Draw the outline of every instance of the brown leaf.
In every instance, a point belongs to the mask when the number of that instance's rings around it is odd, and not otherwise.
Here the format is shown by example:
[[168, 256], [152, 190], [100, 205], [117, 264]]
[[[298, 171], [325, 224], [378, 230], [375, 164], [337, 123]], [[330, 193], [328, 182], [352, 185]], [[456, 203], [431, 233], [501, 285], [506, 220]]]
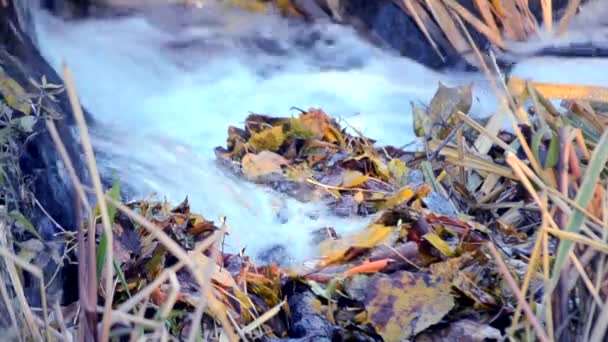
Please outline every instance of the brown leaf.
[[331, 119], [321, 110], [315, 109], [311, 109], [306, 113], [302, 114], [299, 119], [301, 127], [306, 130], [311, 132], [315, 138], [320, 139], [324, 136], [329, 127], [331, 123]]
[[281, 156], [275, 153], [267, 151], [263, 151], [258, 154], [249, 153], [244, 156], [241, 163], [243, 172], [249, 179], [256, 179], [262, 176], [274, 173], [282, 173], [282, 166], [288, 164], [287, 160]]
[[425, 274], [419, 274], [403, 271], [389, 275], [377, 275], [368, 288], [365, 304], [369, 321], [380, 335], [387, 341], [398, 341], [410, 338], [432, 325], [437, 323], [451, 310], [455, 303], [451, 291], [451, 283], [440, 277], [436, 277]]

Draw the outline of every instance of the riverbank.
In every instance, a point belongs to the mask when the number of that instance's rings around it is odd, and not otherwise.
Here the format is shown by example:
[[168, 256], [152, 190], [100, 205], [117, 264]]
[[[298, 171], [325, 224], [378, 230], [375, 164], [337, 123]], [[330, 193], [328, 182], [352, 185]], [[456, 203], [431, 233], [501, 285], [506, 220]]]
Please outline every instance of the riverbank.
[[[423, 103], [413, 103], [411, 110], [382, 99], [399, 98], [395, 81], [377, 67], [329, 72], [317, 65], [273, 79], [272, 72], [253, 79], [256, 91], [235, 92], [225, 106], [214, 106], [215, 115], [201, 142], [201, 130], [183, 128], [201, 123], [181, 119], [213, 102], [195, 87], [209, 79], [170, 77], [175, 83], [143, 82], [138, 86], [174, 96], [138, 97], [138, 90], [115, 78], [107, 94], [84, 81], [85, 99], [101, 110], [96, 117], [124, 125], [123, 131], [93, 132], [108, 127], [84, 125], [73, 82], [67, 73], [42, 77], [25, 54], [14, 64], [14, 50], [2, 58], [2, 123], [3, 169], [19, 180], [9, 194], [38, 213], [15, 211], [15, 203], [3, 198], [0, 251], [4, 258], [1, 270], [2, 322], [14, 336], [81, 336], [86, 340], [96, 335], [185, 339], [200, 331], [208, 339], [378, 340], [502, 339], [507, 336], [520, 340], [602, 339], [606, 330], [606, 219], [607, 90], [600, 87], [526, 82], [516, 77], [505, 78], [489, 75], [498, 99], [493, 106], [477, 107], [479, 94], [467, 87], [442, 86]], [[140, 110], [155, 114], [163, 129], [185, 139], [215, 159], [220, 168], [165, 138], [141, 139], [136, 129], [146, 130], [146, 116], [127, 116]], [[333, 107], [293, 109], [291, 117], [284, 114], [290, 94], [306, 87], [344, 95]], [[147, 180], [151, 172], [173, 200], [140, 196], [124, 189]], [[388, 123], [371, 114], [355, 124], [341, 112], [362, 104], [373, 114], [394, 111]], [[251, 94], [276, 109], [248, 115], [243, 94]], [[574, 76], [564, 70], [540, 75], [541, 68], [529, 67], [526, 72], [568, 83]], [[196, 63], [166, 68], [158, 57], [155, 71], [199, 70]], [[83, 68], [103, 84], [99, 69], [111, 80], [113, 68]], [[15, 170], [38, 176], [38, 194], [29, 192], [29, 175], [11, 174]], [[48, 113], [70, 113], [69, 91], [76, 117], [68, 117], [69, 125]], [[85, 160], [62, 152], [60, 139], [69, 150], [82, 150]], [[231, 90], [238, 82], [213, 83], [210, 89]], [[225, 145], [216, 147], [215, 133], [225, 139], [224, 128], [230, 124]], [[156, 55], [124, 53], [131, 62]], [[195, 194], [180, 204], [175, 198], [182, 190]], [[56, 25], [73, 39], [83, 32]], [[435, 73], [431, 81], [419, 79], [420, 84], [435, 91]], [[403, 148], [415, 136], [421, 149]], [[599, 67], [592, 82], [603, 85]], [[59, 179], [54, 193], [45, 182]], [[145, 111], [165, 102], [167, 110]], [[291, 93], [285, 90], [289, 80], [297, 80]], [[127, 146], [148, 148], [142, 155]], [[161, 72], [143, 79], [163, 80]], [[255, 248], [260, 240], [273, 248]], [[101, 31], [86, 40], [104, 37]], [[67, 160], [76, 165], [73, 176]], [[346, 89], [360, 90], [347, 96]], [[53, 134], [56, 125], [60, 140]]]

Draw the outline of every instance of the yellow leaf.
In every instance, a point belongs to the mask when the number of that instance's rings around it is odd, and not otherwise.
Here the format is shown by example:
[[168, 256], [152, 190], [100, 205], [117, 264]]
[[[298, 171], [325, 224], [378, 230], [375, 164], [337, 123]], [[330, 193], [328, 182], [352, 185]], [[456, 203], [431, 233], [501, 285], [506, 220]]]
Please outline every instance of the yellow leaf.
[[283, 126], [275, 126], [275, 127], [253, 134], [249, 140], [248, 143], [258, 151], [262, 151], [266, 150], [270, 151], [275, 152], [279, 149], [285, 140], [285, 136], [283, 132]]
[[353, 197], [354, 200], [358, 203], [360, 203], [364, 201], [364, 195], [362, 191], [358, 191]]
[[406, 177], [409, 173], [409, 169], [403, 161], [399, 159], [395, 158], [390, 161], [388, 166], [390, 173], [394, 180], [401, 182], [405, 176]]
[[343, 176], [343, 178], [341, 186], [347, 188], [356, 187], [366, 182], [369, 178], [369, 176], [360, 172], [361, 171], [351, 170], [346, 170]]
[[325, 258], [322, 263], [325, 265], [333, 263], [342, 259], [347, 251], [352, 248], [370, 248], [375, 246], [380, 243], [384, 242], [390, 235], [393, 230], [393, 228], [378, 224], [373, 224], [368, 227], [360, 231], [348, 234], [337, 240], [333, 239], [328, 239], [321, 242], [319, 246], [321, 253]]
[[274, 173], [282, 173], [282, 166], [288, 164], [287, 160], [281, 156], [275, 153], [267, 151], [263, 151], [258, 154], [249, 153], [244, 156], [241, 162], [242, 169], [245, 176], [251, 179], [255, 179], [262, 176]]
[[230, 273], [225, 268], [221, 267], [201, 252], [189, 251], [188, 250], [188, 254], [201, 269], [206, 269], [209, 267], [209, 263], [212, 263], [212, 279], [216, 281], [220, 284], [225, 287], [237, 289], [238, 287], [234, 279]]
[[365, 303], [368, 320], [385, 341], [400, 341], [409, 339], [430, 326], [439, 322], [453, 307], [455, 303], [451, 291], [452, 283], [441, 278], [423, 274], [417, 274], [404, 271], [400, 271], [389, 276], [383, 275], [375, 277], [368, 288]]
[[445, 256], [452, 257], [455, 255], [454, 253], [448, 244], [435, 233], [428, 233], [423, 236], [424, 240], [425, 239], [442, 254]]
[[416, 193], [415, 191], [410, 188], [406, 187], [404, 187], [397, 193], [390, 197], [386, 199], [382, 205], [381, 204], [382, 208], [391, 208], [399, 205], [411, 199]]
[[27, 94], [23, 88], [14, 80], [6, 75], [3, 71], [0, 70], [0, 93], [4, 98], [5, 101], [10, 107], [27, 115], [31, 114], [31, 108], [27, 100]]

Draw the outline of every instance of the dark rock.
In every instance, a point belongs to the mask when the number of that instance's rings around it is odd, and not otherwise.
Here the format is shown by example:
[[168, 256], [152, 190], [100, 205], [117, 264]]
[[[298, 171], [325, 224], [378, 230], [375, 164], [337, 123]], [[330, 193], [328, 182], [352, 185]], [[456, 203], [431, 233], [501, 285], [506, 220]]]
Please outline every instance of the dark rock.
[[[54, 121], [60, 136], [82, 182], [89, 185], [77, 138], [72, 126], [74, 122], [66, 92], [56, 95], [57, 103], [47, 99], [42, 100], [43, 106], [47, 108], [35, 122], [31, 132], [24, 132], [13, 134], [12, 154], [15, 159], [6, 162], [12, 163], [7, 179], [0, 185], [2, 194], [11, 192], [13, 196], [1, 199], [9, 210], [19, 210], [33, 225], [49, 244], [58, 230], [57, 224], [67, 230], [75, 230], [81, 222], [76, 207], [76, 195], [67, 173], [44, 122], [44, 118], [53, 112], [53, 117], [61, 116]], [[44, 75], [48, 83], [57, 84], [63, 83], [57, 73], [50, 67], [37, 50], [27, 32], [32, 32], [31, 28], [21, 26], [31, 22], [26, 20], [18, 21], [17, 18], [28, 18], [27, 8], [14, 6], [13, 1], [8, 1], [8, 7], [0, 6], [0, 68], [4, 74], [22, 87], [27, 94], [39, 94], [39, 90], [31, 83], [30, 79], [40, 82]], [[65, 282], [65, 301], [71, 301], [78, 292], [76, 281]], [[57, 266], [52, 261], [44, 269], [46, 279], [50, 279]], [[29, 294], [38, 293], [38, 281], [31, 281], [25, 291]], [[12, 118], [25, 116], [18, 110], [12, 110]], [[0, 94], [0, 99], [6, 100], [7, 94]], [[71, 272], [70, 267], [64, 267], [66, 273]], [[61, 280], [55, 280], [54, 284], [63, 284]], [[20, 240], [28, 237], [21, 235]]]
[[[430, 45], [414, 21], [396, 4], [391, 0], [368, 1], [364, 0], [341, 1], [344, 20], [355, 27], [363, 35], [382, 46], [393, 49], [402, 55], [410, 58], [418, 62], [434, 68], [440, 68], [446, 65], [454, 64], [461, 59], [454, 51], [441, 51], [448, 60], [443, 61]], [[441, 44], [447, 46], [449, 44]]]
[[326, 319], [314, 310], [313, 301], [317, 300], [312, 292], [307, 291], [300, 293], [296, 293], [288, 299], [288, 304], [290, 308], [292, 322], [289, 336], [292, 339], [298, 339], [302, 341], [332, 341], [332, 337], [335, 327], [329, 323]]
[[287, 250], [286, 246], [279, 244], [273, 244], [260, 252], [257, 256], [261, 263], [266, 264], [275, 264], [281, 267], [288, 266], [293, 260], [288, 251]]

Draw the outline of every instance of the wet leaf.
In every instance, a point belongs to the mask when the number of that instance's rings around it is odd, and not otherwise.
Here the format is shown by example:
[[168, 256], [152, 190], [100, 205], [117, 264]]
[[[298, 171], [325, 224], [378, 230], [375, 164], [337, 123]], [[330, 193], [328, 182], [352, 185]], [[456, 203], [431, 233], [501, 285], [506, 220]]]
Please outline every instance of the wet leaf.
[[369, 322], [386, 341], [398, 341], [410, 338], [432, 325], [437, 323], [451, 310], [455, 303], [451, 291], [451, 283], [441, 278], [428, 275], [411, 273], [406, 271], [402, 271], [389, 275], [379, 275], [375, 277], [369, 287], [365, 302]]
[[357, 187], [365, 183], [369, 178], [369, 176], [360, 172], [361, 171], [351, 170], [346, 170], [344, 173], [342, 182], [341, 186], [346, 188]]
[[275, 153], [267, 151], [263, 151], [257, 154], [248, 153], [244, 156], [241, 163], [243, 172], [249, 179], [256, 179], [262, 176], [274, 173], [282, 173], [282, 166], [287, 165], [288, 161], [281, 156]]
[[411, 105], [412, 109], [413, 121], [414, 132], [417, 137], [425, 137], [430, 134], [433, 122], [431, 118], [428, 114], [425, 109], [419, 106], [412, 102]]
[[404, 187], [395, 194], [386, 199], [382, 205], [381, 204], [381, 208], [392, 208], [410, 200], [416, 193], [415, 191], [408, 187]]
[[28, 96], [25, 90], [14, 80], [4, 73], [4, 71], [0, 70], [0, 94], [3, 94], [4, 100], [10, 107], [27, 115], [31, 114], [31, 107], [27, 100]]
[[402, 184], [403, 183], [405, 178], [409, 173], [409, 169], [403, 161], [399, 159], [395, 158], [390, 161], [388, 165], [389, 171], [393, 179]]
[[448, 87], [440, 83], [438, 89], [430, 103], [427, 111], [432, 121], [433, 127], [430, 131], [430, 135], [434, 138], [441, 140], [447, 137], [457, 119], [456, 112], [460, 111], [464, 113], [468, 113], [472, 105], [472, 85], [452, 87]]
[[301, 127], [306, 130], [312, 133], [315, 138], [320, 139], [324, 137], [331, 123], [331, 120], [323, 111], [315, 109], [311, 109], [306, 113], [302, 114], [299, 119]]
[[18, 126], [20, 130], [24, 132], [29, 133], [33, 132], [34, 127], [35, 123], [36, 125], [37, 119], [35, 116], [30, 115], [26, 116], [16, 119], [18, 122]]
[[393, 228], [379, 224], [372, 224], [372, 225], [358, 232], [351, 233], [342, 237], [341, 239], [329, 239], [322, 242], [319, 246], [321, 252], [325, 258], [322, 263], [326, 265], [343, 259], [351, 248], [360, 248], [367, 249], [385, 241], [394, 230]]
[[455, 254], [450, 247], [440, 236], [435, 233], [427, 233], [422, 237], [426, 240], [434, 247], [443, 255], [449, 257], [453, 257]]
[[362, 191], [359, 191], [353, 195], [353, 199], [358, 203], [362, 203], [365, 200], [364, 195]]
[[279, 149], [285, 140], [285, 135], [284, 135], [282, 126], [276, 126], [271, 128], [252, 135], [248, 142], [255, 150], [260, 152], [266, 150], [270, 151], [275, 152]]
[[188, 254], [201, 269], [208, 269], [210, 263], [212, 263], [212, 279], [214, 280], [223, 286], [229, 288], [237, 288], [237, 284], [232, 276], [229, 271], [224, 268], [219, 266], [208, 257], [202, 253], [192, 251], [188, 251]]

